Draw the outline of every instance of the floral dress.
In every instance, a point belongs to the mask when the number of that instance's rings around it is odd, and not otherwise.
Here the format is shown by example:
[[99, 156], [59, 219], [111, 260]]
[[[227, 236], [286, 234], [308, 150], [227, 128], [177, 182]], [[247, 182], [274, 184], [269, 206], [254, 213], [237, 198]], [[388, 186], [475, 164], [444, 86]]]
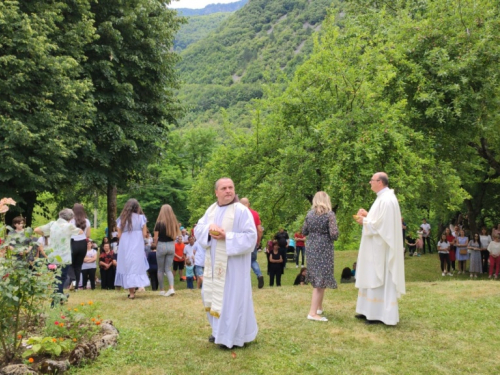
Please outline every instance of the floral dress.
[[321, 215], [317, 215], [313, 209], [307, 213], [302, 232], [307, 238], [306, 247], [307, 271], [306, 282], [311, 283], [314, 288], [337, 288], [337, 283], [334, 277], [334, 250], [333, 241], [338, 238], [338, 231], [335, 213], [331, 212]]

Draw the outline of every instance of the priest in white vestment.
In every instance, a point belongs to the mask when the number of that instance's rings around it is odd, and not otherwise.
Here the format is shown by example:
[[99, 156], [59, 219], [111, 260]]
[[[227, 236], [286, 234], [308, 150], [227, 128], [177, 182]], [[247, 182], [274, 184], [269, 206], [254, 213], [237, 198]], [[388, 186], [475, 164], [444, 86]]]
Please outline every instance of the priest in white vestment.
[[388, 177], [383, 171], [374, 174], [370, 182], [372, 191], [378, 196], [368, 212], [361, 208], [357, 214], [356, 221], [363, 226], [362, 238], [358, 255], [355, 286], [359, 289], [356, 310], [358, 319], [365, 319], [367, 324], [383, 323], [387, 325], [396, 325], [399, 321], [398, 300], [405, 291], [404, 262], [404, 247], [401, 226], [401, 216], [399, 204], [393, 190], [388, 188]]
[[202, 294], [203, 302], [212, 330], [212, 334], [209, 341], [228, 348], [235, 346], [241, 347], [245, 344], [254, 340], [258, 331], [253, 305], [250, 268], [251, 254], [255, 247], [257, 235], [253, 217], [247, 207], [237, 202], [233, 181], [228, 178], [220, 178], [215, 185], [215, 193], [217, 197], [217, 202], [210, 206], [203, 217], [198, 221], [194, 232], [198, 243], [206, 249], [205, 267]]

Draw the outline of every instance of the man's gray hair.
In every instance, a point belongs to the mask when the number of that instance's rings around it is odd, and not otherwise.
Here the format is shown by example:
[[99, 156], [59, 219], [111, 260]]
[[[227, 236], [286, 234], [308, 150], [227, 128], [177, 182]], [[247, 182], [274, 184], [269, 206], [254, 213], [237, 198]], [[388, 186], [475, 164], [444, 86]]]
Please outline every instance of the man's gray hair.
[[223, 178], [219, 178], [215, 183], [214, 189], [217, 190], [219, 181], [224, 180], [231, 180], [232, 182], [232, 179], [228, 177], [221, 177]]
[[74, 218], [74, 214], [72, 209], [66, 208], [65, 208], [59, 212], [59, 218], [61, 218], [67, 221], [69, 221]]
[[383, 174], [382, 173], [379, 177], [379, 178], [384, 186], [388, 186], [389, 184], [389, 180], [387, 175]]

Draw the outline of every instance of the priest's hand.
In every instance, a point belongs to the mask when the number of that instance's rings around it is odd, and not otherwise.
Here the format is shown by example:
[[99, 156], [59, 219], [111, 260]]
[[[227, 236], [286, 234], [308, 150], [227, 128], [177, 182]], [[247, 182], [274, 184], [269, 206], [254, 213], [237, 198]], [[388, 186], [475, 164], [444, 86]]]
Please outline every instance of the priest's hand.
[[358, 216], [362, 217], [366, 217], [368, 214], [368, 213], [365, 209], [361, 208], [360, 208], [357, 213]]
[[213, 239], [220, 240], [224, 240], [226, 238], [226, 234], [224, 229], [220, 228], [219, 228], [218, 232], [220, 233], [217, 235], [211, 234], [211, 236]]
[[225, 232], [223, 228], [221, 228], [215, 224], [211, 224], [209, 227], [209, 233], [212, 238], [218, 240], [225, 239]]

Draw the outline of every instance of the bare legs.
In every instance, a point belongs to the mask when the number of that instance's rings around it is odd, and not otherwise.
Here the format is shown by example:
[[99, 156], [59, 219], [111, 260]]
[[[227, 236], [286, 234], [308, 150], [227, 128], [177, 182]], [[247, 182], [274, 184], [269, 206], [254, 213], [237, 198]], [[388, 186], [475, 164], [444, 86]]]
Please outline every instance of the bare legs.
[[311, 305], [310, 309], [309, 314], [312, 317], [317, 318], [321, 317], [317, 314], [317, 310], [323, 310], [323, 306], [322, 305], [325, 289], [326, 288], [314, 288], [313, 291]]

